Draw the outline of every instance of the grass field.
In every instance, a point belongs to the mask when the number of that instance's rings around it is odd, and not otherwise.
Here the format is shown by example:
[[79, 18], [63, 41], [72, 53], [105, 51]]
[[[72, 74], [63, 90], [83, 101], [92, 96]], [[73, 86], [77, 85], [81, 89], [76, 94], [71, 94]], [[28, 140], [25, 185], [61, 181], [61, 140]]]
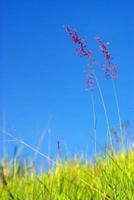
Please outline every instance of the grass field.
[[104, 200], [102, 199], [109, 200], [134, 200], [134, 169], [133, 165], [134, 161], [134, 152], [132, 149], [128, 154], [122, 153], [117, 154], [113, 155], [107, 154], [107, 156], [97, 158], [96, 164], [88, 161], [82, 162], [77, 158], [71, 160], [65, 161], [63, 163], [58, 159], [55, 166], [54, 164], [48, 171], [38, 175], [31, 164], [27, 164], [20, 166], [19, 162], [14, 159], [13, 165], [9, 167], [8, 161], [5, 159], [1, 165], [1, 172], [0, 195], [0, 200], [8, 200], [12, 199], [21, 200], [82, 200]]

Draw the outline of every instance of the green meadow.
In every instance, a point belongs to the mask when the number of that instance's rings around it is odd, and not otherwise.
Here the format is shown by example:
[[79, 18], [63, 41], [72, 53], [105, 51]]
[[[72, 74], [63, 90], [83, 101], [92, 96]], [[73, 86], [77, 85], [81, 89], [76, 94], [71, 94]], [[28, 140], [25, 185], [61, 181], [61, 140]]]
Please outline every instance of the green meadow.
[[82, 163], [81, 158], [75, 158], [71, 160], [67, 160], [63, 162], [58, 158], [55, 164], [54, 164], [46, 171], [38, 174], [31, 163], [22, 165], [15, 158], [12, 165], [10, 167], [8, 160], [5, 158], [1, 164], [0, 192], [0, 200], [13, 200], [11, 199], [19, 200], [91, 200], [132, 200], [134, 199], [134, 152], [132, 149], [128, 154], [124, 152], [125, 153], [112, 154], [114, 153], [107, 153], [105, 157], [103, 156], [99, 156], [96, 158], [96, 162], [93, 162], [86, 160]]

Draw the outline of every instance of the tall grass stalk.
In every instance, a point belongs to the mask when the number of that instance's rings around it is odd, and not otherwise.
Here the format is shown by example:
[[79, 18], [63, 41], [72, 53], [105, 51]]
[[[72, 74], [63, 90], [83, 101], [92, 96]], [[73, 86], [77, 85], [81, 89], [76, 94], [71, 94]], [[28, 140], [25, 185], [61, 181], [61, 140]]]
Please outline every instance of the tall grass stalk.
[[110, 125], [108, 115], [106, 106], [103, 95], [102, 90], [100, 86], [99, 82], [95, 73], [94, 71], [94, 77], [99, 91], [101, 99], [104, 112], [107, 126], [107, 140], [109, 138], [111, 148], [113, 146], [112, 142], [112, 138], [110, 129]]
[[93, 115], [93, 124], [94, 138], [94, 155], [96, 160], [97, 150], [96, 137], [97, 137], [96, 134], [97, 130], [96, 132], [96, 116], [95, 107], [94, 96], [95, 95], [91, 94], [92, 107]]
[[112, 78], [112, 83], [114, 94], [116, 104], [118, 116], [119, 124], [120, 133], [121, 137], [121, 150], [123, 150], [124, 146], [124, 144], [123, 141], [124, 143], [123, 138], [123, 133], [122, 126], [121, 115], [120, 111], [118, 98], [115, 84], [115, 82]]

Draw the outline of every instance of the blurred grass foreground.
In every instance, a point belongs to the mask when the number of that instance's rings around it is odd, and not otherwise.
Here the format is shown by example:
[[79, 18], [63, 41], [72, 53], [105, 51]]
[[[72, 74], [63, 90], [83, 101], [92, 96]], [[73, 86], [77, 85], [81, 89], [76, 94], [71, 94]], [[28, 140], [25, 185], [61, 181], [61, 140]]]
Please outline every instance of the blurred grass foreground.
[[134, 161], [134, 152], [132, 149], [129, 153], [125, 153], [108, 154], [104, 157], [100, 156], [96, 158], [96, 162], [90, 162], [87, 160], [81, 163], [81, 159], [77, 157], [71, 160], [67, 160], [62, 162], [60, 158], [57, 159], [56, 164], [52, 164], [48, 171], [43, 172], [40, 174], [37, 173], [32, 163], [26, 164], [21, 165], [19, 161], [14, 158], [12, 166], [6, 157], [2, 160], [0, 168], [0, 200], [8, 200], [12, 199], [19, 200], [91, 200], [89, 199], [96, 200], [134, 200], [134, 169], [133, 165]]

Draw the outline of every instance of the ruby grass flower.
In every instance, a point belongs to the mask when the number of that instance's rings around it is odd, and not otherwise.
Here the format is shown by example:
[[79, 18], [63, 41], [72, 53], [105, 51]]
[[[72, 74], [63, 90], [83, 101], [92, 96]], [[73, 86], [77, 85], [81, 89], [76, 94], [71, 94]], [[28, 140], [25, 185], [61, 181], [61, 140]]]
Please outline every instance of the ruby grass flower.
[[65, 28], [66, 32], [70, 34], [72, 42], [76, 43], [77, 45], [78, 43], [78, 47], [76, 49], [77, 52], [80, 57], [85, 57], [89, 59], [87, 60], [92, 60], [92, 55], [93, 53], [90, 49], [90, 52], [87, 48], [88, 43], [87, 42], [85, 38], [84, 37], [82, 38], [79, 37], [76, 29], [72, 29], [68, 26], [70, 25], [65, 25]]
[[[94, 62], [93, 57], [93, 51], [87, 49], [87, 44], [88, 46], [87, 40], [83, 37], [84, 38], [80, 38], [78, 34], [76, 29], [71, 29], [69, 25], [65, 25], [65, 29], [67, 33], [71, 36], [71, 40], [72, 42], [77, 44], [79, 46], [76, 49], [76, 51], [80, 57], [84, 57], [89, 61], [87, 62], [92, 62], [92, 63]], [[86, 86], [86, 90], [87, 90], [91, 89], [89, 90], [93, 91], [95, 87], [95, 83], [93, 71], [92, 69], [88, 67], [87, 76]]]
[[103, 69], [105, 76], [106, 79], [114, 79], [114, 80], [118, 78], [117, 71], [118, 73], [118, 66], [112, 64], [112, 58], [109, 51], [108, 52], [107, 45], [111, 44], [109, 43], [108, 41], [105, 45], [101, 37], [96, 37], [96, 39], [99, 44], [100, 49], [105, 59], [108, 64], [107, 66], [103, 65], [105, 64], [101, 65], [102, 70]]
[[76, 29], [71, 29], [69, 25], [65, 25], [65, 29], [67, 33], [71, 36], [71, 41], [76, 44], [78, 45], [76, 49], [76, 51], [80, 57], [84, 57], [87, 59], [90, 66], [91, 67], [88, 67], [87, 73], [86, 90], [87, 90], [91, 89], [89, 90], [93, 91], [95, 87], [95, 82], [94, 75], [93, 71], [95, 66], [99, 66], [102, 70], [104, 73], [106, 79], [111, 79], [116, 80], [118, 77], [117, 73], [118, 71], [118, 66], [112, 64], [112, 58], [109, 51], [108, 51], [107, 47], [110, 43], [108, 42], [105, 44], [102, 39], [101, 37], [96, 37], [96, 39], [99, 44], [100, 49], [105, 59], [107, 64], [101, 64], [97, 62], [96, 61], [93, 57], [93, 52], [92, 50], [88, 50], [87, 45], [88, 45], [87, 40], [83, 37], [84, 38], [80, 38]]

